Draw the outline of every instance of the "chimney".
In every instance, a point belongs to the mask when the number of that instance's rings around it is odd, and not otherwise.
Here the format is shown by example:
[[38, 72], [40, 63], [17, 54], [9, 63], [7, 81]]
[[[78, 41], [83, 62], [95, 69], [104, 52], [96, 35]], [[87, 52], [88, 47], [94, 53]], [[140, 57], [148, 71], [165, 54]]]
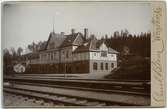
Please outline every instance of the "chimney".
[[65, 33], [63, 32], [60, 33], [63, 37]]
[[71, 29], [71, 33], [74, 34], [75, 33], [75, 29]]
[[86, 27], [84, 30], [84, 38], [87, 39], [88, 39], [88, 29]]

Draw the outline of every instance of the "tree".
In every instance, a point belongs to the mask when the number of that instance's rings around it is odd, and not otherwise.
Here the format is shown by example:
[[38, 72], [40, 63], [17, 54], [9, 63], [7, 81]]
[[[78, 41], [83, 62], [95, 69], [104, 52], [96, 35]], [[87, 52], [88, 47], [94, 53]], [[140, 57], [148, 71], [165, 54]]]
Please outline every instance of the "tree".
[[108, 39], [108, 35], [106, 33], [105, 38], [106, 39]]
[[21, 56], [21, 54], [23, 51], [23, 50], [20, 46], [17, 50], [17, 56]]
[[124, 33], [123, 29], [122, 31], [121, 29], [121, 35], [123, 38]]
[[114, 33], [114, 37], [119, 37], [119, 31], [115, 31]]
[[104, 40], [104, 36], [103, 37], [102, 35], [101, 40]]
[[10, 55], [9, 51], [6, 47], [3, 51], [3, 54], [4, 56], [7, 55], [5, 54]]
[[37, 46], [33, 41], [31, 45], [30, 43], [27, 48], [32, 52], [36, 52], [37, 50]]
[[4, 75], [11, 73], [9, 67], [10, 66], [12, 65], [12, 56], [9, 51], [8, 49], [4, 49], [3, 52], [3, 71]]
[[15, 58], [16, 58], [17, 54], [15, 48], [11, 47], [13, 48], [10, 49], [12, 53], [12, 57]]
[[123, 48], [122, 54], [125, 55], [129, 55], [130, 54], [130, 50], [129, 47], [125, 46]]
[[125, 29], [124, 36], [127, 37], [129, 33], [127, 29]]
[[42, 41], [39, 41], [37, 45], [37, 51], [39, 51], [40, 50], [42, 45]]
[[91, 41], [92, 40], [96, 38], [94, 34], [91, 34], [90, 37]]
[[33, 51], [33, 47], [30, 43], [27, 48], [31, 51]]
[[41, 50], [45, 49], [47, 42], [45, 41], [43, 41], [40, 47], [40, 51]]

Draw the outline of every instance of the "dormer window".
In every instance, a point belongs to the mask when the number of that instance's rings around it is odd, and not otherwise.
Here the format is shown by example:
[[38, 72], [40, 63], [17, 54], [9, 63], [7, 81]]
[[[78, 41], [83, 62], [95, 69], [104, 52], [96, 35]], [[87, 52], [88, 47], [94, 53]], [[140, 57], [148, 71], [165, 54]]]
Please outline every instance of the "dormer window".
[[107, 57], [107, 51], [101, 51], [101, 57]]

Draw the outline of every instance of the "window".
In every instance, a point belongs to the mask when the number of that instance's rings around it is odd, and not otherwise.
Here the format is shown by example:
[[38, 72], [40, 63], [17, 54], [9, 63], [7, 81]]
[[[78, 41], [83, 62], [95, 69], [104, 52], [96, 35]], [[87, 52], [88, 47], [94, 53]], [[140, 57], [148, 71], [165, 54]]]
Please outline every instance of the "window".
[[44, 54], [44, 60], [47, 60], [47, 54]]
[[101, 53], [101, 57], [107, 57], [107, 51], [102, 51]]
[[62, 51], [63, 56], [64, 55], [64, 51]]
[[48, 60], [50, 60], [50, 53], [48, 53]]
[[51, 53], [51, 60], [53, 60], [53, 53]]
[[69, 56], [69, 52], [67, 50], [66, 54], [66, 58], [70, 57]]
[[114, 68], [114, 63], [111, 63], [111, 68]]
[[88, 54], [86, 52], [85, 54], [85, 61], [88, 57], [87, 58]]
[[105, 66], [106, 70], [108, 70], [108, 63], [106, 63]]
[[103, 63], [101, 63], [101, 70], [103, 70]]
[[55, 51], [54, 56], [56, 56], [56, 52]]
[[54, 54], [54, 58], [56, 61], [56, 51]]
[[93, 63], [93, 69], [96, 70], [97, 70], [97, 66], [98, 68], [97, 63]]
[[40, 60], [43, 60], [43, 55], [41, 53], [40, 58]]
[[96, 53], [94, 53], [94, 56], [96, 56]]

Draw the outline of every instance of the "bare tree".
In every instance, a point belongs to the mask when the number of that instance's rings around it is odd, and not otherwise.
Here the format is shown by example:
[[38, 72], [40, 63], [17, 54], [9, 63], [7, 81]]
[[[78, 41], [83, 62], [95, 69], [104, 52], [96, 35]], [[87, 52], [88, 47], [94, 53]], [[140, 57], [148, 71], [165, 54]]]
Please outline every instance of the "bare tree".
[[10, 50], [11, 50], [13, 58], [15, 58], [17, 55], [15, 48], [12, 47]]
[[20, 46], [17, 50], [17, 55], [20, 56], [22, 55], [20, 54], [24, 51], [23, 50]]
[[114, 33], [114, 37], [119, 37], [119, 31], [115, 31]]
[[127, 37], [129, 33], [127, 29], [125, 29], [124, 35]]
[[3, 52], [3, 73], [5, 74], [9, 73], [8, 74], [10, 73], [9, 66], [11, 66], [12, 62], [12, 55], [10, 53], [8, 49], [4, 49]]
[[37, 51], [37, 47], [35, 43], [33, 42], [31, 42], [33, 43], [28, 45], [28, 49], [33, 52], [36, 52]]
[[106, 39], [108, 39], [108, 35], [106, 33], [105, 38]]

